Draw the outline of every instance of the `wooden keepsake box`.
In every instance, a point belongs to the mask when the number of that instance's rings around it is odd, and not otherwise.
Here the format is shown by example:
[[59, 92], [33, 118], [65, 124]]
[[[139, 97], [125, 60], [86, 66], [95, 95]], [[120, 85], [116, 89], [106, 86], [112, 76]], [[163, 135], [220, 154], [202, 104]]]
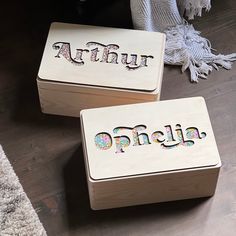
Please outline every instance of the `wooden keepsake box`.
[[79, 116], [81, 110], [83, 109], [143, 102], [154, 101], [159, 100], [161, 89], [163, 66], [163, 60], [165, 39], [165, 35], [161, 33], [122, 29], [60, 23], [53, 23], [50, 29], [38, 74], [37, 81], [42, 112], [47, 113], [71, 116]]
[[214, 194], [221, 163], [206, 105], [202, 97], [182, 99], [102, 108], [83, 110], [81, 114], [81, 125], [88, 186], [91, 206], [94, 210], [158, 202], [210, 196]]

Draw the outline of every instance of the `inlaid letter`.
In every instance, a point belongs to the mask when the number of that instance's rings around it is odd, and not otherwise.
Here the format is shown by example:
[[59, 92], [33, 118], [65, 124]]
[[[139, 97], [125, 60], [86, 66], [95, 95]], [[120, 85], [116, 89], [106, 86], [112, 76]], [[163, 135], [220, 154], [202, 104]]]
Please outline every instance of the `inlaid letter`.
[[[116, 153], [122, 153], [124, 152], [124, 148], [128, 147], [130, 144], [130, 138], [127, 136], [124, 135], [120, 136], [116, 136], [114, 137], [116, 145]], [[113, 129], [114, 134], [118, 134], [118, 132], [126, 131], [128, 130], [132, 130], [132, 128], [130, 127], [117, 127]]]
[[137, 65], [137, 54], [132, 54], [130, 55], [130, 59], [128, 63], [128, 54], [126, 53], [122, 53], [121, 56], [121, 63], [127, 66], [125, 67], [129, 70], [134, 70], [140, 68]]
[[[60, 58], [60, 54], [62, 56], [68, 61], [75, 65], [82, 65], [85, 63], [81, 60], [82, 61], [76, 61], [76, 59], [73, 59], [71, 55], [71, 52], [70, 43], [64, 42], [58, 42], [54, 43], [52, 47], [54, 48], [52, 49], [59, 50], [56, 56], [54, 57], [59, 58]], [[81, 56], [82, 58], [82, 55]]]
[[195, 127], [190, 127], [186, 129], [186, 137], [190, 139], [194, 139], [193, 138], [197, 139], [201, 139], [206, 137], [206, 133], [205, 132], [201, 132], [201, 136], [199, 130]]
[[99, 51], [98, 48], [93, 49], [91, 51], [91, 55], [90, 59], [92, 62], [96, 62], [99, 61], [99, 58], [97, 58], [97, 55]]
[[102, 133], [98, 133], [95, 137], [95, 145], [96, 145], [98, 149], [105, 150], [110, 149], [112, 145], [112, 139], [109, 133], [103, 132]]
[[151, 136], [153, 142], [160, 143], [164, 142], [165, 140], [165, 138], [163, 138], [164, 134], [162, 131], [155, 131]]
[[177, 135], [181, 145], [186, 146], [190, 146], [194, 145], [194, 141], [190, 140], [185, 140], [184, 138], [182, 129], [180, 124], [178, 124], [177, 123], [176, 128]]
[[[116, 52], [112, 52], [111, 50], [115, 50], [119, 49], [119, 46], [115, 44], [110, 44], [106, 45], [96, 42], [89, 42], [85, 45], [89, 47], [94, 46], [100, 46], [103, 50], [101, 57], [100, 63], [101, 62], [110, 63], [114, 64], [118, 64], [118, 54]], [[93, 59], [94, 61], [94, 57], [95, 53], [99, 52], [98, 48], [95, 48], [94, 51]], [[97, 54], [96, 55], [97, 57]]]
[[180, 143], [179, 141], [175, 142], [177, 141], [174, 139], [172, 128], [171, 125], [166, 125], [165, 127], [167, 136], [167, 140], [163, 143], [161, 145], [163, 148], [168, 149], [173, 148], [179, 145]]
[[116, 153], [124, 153], [124, 148], [128, 147], [130, 144], [130, 140], [128, 136], [118, 136], [114, 137], [116, 145]]
[[201, 134], [200, 134], [198, 129], [194, 127], [190, 127], [185, 130], [186, 131], [186, 135], [187, 141], [184, 136], [183, 131], [180, 124], [177, 124], [175, 129], [177, 138], [177, 143], [172, 144], [171, 142], [175, 141], [173, 135], [172, 129], [171, 126], [165, 126], [167, 133], [168, 141], [162, 144], [162, 147], [168, 149], [173, 148], [179, 145], [185, 146], [188, 147], [193, 146], [195, 142], [192, 140], [190, 139], [201, 139], [206, 137], [206, 133], [205, 132], [201, 132]]
[[147, 60], [148, 62], [148, 58], [154, 59], [154, 57], [150, 55], [149, 56], [145, 55], [141, 55], [141, 58], [140, 67], [147, 67], [148, 65]]
[[142, 131], [146, 129], [147, 127], [144, 125], [137, 125], [139, 126], [135, 126], [132, 130], [133, 139], [134, 143], [133, 146], [135, 146], [146, 145], [151, 144], [149, 140], [148, 134], [144, 133], [140, 133], [139, 135], [139, 131]]
[[110, 44], [106, 45], [106, 46], [103, 51], [103, 54], [101, 62], [111, 63], [116, 64], [118, 64], [118, 54], [116, 52], [112, 52], [109, 50], [113, 50], [111, 49], [115, 50], [119, 49], [119, 46], [114, 44]]
[[147, 67], [148, 65], [148, 58], [149, 58], [153, 59], [154, 57], [150, 55], [149, 56], [145, 55], [141, 55], [140, 58], [140, 63], [138, 66], [137, 61], [137, 56], [138, 58], [137, 54], [132, 54], [130, 55], [130, 59], [128, 62], [128, 54], [126, 53], [122, 53], [121, 56], [121, 60], [122, 64], [126, 65], [126, 68], [129, 70], [135, 70], [142, 67]]
[[83, 58], [81, 57], [83, 57], [83, 53], [86, 52], [87, 53], [90, 51], [86, 49], [76, 49], [76, 54], [75, 59], [76, 61], [80, 61], [82, 65], [83, 64], [84, 64]]

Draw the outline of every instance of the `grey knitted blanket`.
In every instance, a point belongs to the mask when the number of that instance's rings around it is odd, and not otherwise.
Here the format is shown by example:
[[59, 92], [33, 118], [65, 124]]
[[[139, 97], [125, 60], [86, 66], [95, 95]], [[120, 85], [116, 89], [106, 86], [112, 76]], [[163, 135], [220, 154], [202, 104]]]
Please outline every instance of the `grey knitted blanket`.
[[11, 165], [3, 151], [0, 144], [0, 236], [46, 236], [46, 233], [37, 215], [32, 206], [21, 185]]
[[199, 78], [206, 79], [208, 75], [214, 68], [218, 70], [220, 66], [226, 69], [230, 69], [232, 62], [236, 60], [236, 52], [229, 55], [221, 55], [223, 54], [216, 55], [212, 53], [210, 41], [200, 36], [200, 32], [195, 30], [193, 26], [189, 24], [183, 17], [184, 15], [189, 19], [193, 19], [196, 15], [201, 16], [202, 10], [204, 8], [207, 12], [211, 7], [211, 0], [130, 0], [131, 9], [134, 26], [137, 29], [143, 30], [164, 32], [166, 35], [165, 64], [178, 65], [182, 66], [182, 72], [189, 68], [192, 82], [198, 82]]

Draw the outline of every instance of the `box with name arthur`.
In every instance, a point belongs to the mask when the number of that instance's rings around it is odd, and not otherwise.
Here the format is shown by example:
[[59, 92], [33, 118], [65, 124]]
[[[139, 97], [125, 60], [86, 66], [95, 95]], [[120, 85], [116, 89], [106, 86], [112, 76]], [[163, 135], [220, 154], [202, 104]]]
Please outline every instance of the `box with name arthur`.
[[163, 69], [163, 59], [165, 39], [165, 35], [161, 33], [122, 29], [60, 23], [53, 23], [50, 29], [38, 74], [37, 81], [42, 112], [47, 113], [72, 116], [79, 116], [80, 110], [84, 109], [115, 105], [144, 102], [159, 100], [160, 95]]
[[84, 154], [91, 207], [95, 209], [102, 209], [167, 201], [210, 196], [214, 194], [221, 163], [204, 98], [199, 97], [182, 99], [102, 108], [85, 110], [81, 112], [81, 122]]

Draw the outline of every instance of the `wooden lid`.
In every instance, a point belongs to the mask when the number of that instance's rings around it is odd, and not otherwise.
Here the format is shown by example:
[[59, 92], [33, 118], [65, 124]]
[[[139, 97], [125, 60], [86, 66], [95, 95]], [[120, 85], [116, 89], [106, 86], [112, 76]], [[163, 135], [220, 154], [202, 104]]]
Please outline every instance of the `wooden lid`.
[[83, 110], [81, 116], [85, 151], [90, 177], [95, 180], [105, 179], [170, 171], [214, 166], [220, 164], [220, 159], [205, 102], [202, 97], [189, 98], [157, 102], [93, 109]]
[[38, 77], [43, 80], [89, 85], [127, 89], [150, 91], [160, 89], [162, 77], [164, 48], [165, 40], [165, 35], [161, 33], [122, 29], [70, 24], [60, 23], [53, 23], [51, 26], [45, 48], [40, 67]]

